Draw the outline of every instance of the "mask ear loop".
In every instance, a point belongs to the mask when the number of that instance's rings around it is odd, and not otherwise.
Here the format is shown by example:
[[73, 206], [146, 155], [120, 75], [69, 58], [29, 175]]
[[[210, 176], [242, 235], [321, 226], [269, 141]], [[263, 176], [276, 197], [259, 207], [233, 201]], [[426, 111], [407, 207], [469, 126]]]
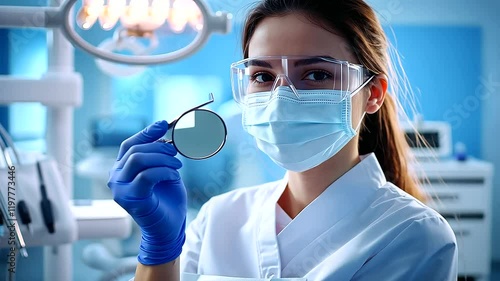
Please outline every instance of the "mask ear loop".
[[359, 134], [359, 130], [362, 123], [366, 114], [366, 111], [363, 111], [363, 113], [357, 126], [354, 131], [355, 131], [356, 134]]

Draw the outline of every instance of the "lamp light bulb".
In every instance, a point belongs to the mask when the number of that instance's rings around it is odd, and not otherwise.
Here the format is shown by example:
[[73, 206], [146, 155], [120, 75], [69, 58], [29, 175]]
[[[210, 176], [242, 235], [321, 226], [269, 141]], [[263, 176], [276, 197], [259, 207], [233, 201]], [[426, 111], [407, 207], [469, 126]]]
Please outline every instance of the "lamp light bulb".
[[147, 19], [148, 15], [149, 7], [149, 1], [147, 0], [131, 0], [129, 5], [126, 10], [123, 14], [121, 19], [122, 23], [126, 26], [136, 26], [146, 19]]
[[98, 18], [102, 11], [104, 6], [104, 0], [87, 0], [85, 1], [84, 2], [84, 7], [88, 8], [87, 9], [88, 14], [92, 17]]
[[87, 30], [91, 28], [97, 20], [98, 17], [92, 16], [89, 14], [88, 9], [87, 7], [82, 7], [79, 11], [76, 18], [77, 25], [82, 29]]
[[81, 29], [87, 30], [91, 28], [95, 23], [103, 10], [104, 0], [84, 0], [83, 4], [78, 13], [76, 19], [77, 24]]
[[168, 0], [153, 0], [150, 10], [151, 20], [159, 26], [161, 26], [165, 21], [168, 18], [170, 10], [170, 1]]
[[108, 0], [108, 5], [103, 7], [103, 11], [99, 14], [99, 19], [102, 29], [107, 30], [113, 29], [122, 14], [124, 13], [126, 5], [126, 0]]
[[175, 0], [172, 7], [171, 12], [169, 19], [169, 24], [172, 31], [176, 33], [180, 33], [184, 31], [185, 27], [188, 22], [188, 17], [187, 13], [189, 8], [189, 1], [191, 0]]
[[201, 31], [203, 28], [203, 16], [201, 11], [197, 4], [193, 1], [189, 1], [189, 10], [187, 11], [188, 17], [188, 21], [190, 25], [193, 29], [197, 31]]

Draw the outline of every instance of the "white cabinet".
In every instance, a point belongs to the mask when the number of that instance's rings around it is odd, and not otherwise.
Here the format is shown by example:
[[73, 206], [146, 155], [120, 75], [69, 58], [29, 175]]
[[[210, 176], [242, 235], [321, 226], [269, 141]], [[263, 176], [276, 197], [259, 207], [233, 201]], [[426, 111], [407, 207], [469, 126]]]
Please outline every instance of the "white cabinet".
[[491, 240], [492, 188], [493, 166], [489, 163], [476, 160], [469, 160], [462, 162], [450, 160], [420, 162], [420, 169], [425, 172], [427, 179], [420, 176], [421, 181], [425, 189], [432, 198], [432, 202], [427, 203], [446, 218], [456, 235], [457, 239], [459, 255], [459, 277], [465, 277], [469, 280], [489, 280], [491, 261]]

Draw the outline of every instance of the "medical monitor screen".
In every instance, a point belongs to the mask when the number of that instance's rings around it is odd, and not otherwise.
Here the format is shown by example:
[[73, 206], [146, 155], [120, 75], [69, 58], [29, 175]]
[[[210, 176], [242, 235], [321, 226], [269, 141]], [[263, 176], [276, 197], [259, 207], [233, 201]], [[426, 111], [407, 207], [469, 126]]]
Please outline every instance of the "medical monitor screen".
[[[431, 148], [438, 148], [440, 147], [439, 138], [439, 134], [436, 132], [422, 132], [421, 134], [422, 138], [426, 141]], [[423, 144], [419, 141], [421, 140], [417, 140], [417, 136], [415, 133], [411, 132], [406, 132], [406, 137], [407, 141], [411, 148], [422, 147], [423, 147]]]

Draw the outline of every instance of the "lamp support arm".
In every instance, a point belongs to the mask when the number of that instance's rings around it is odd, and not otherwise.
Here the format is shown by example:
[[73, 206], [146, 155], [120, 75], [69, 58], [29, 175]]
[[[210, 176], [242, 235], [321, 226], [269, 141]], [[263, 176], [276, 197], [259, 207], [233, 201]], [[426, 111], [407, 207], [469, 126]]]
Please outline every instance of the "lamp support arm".
[[26, 6], [22, 7], [18, 6], [0, 6], [0, 28], [12, 28], [16, 27], [31, 28], [52, 28], [61, 27], [64, 20], [64, 15], [61, 8], [57, 7], [34, 7]]

